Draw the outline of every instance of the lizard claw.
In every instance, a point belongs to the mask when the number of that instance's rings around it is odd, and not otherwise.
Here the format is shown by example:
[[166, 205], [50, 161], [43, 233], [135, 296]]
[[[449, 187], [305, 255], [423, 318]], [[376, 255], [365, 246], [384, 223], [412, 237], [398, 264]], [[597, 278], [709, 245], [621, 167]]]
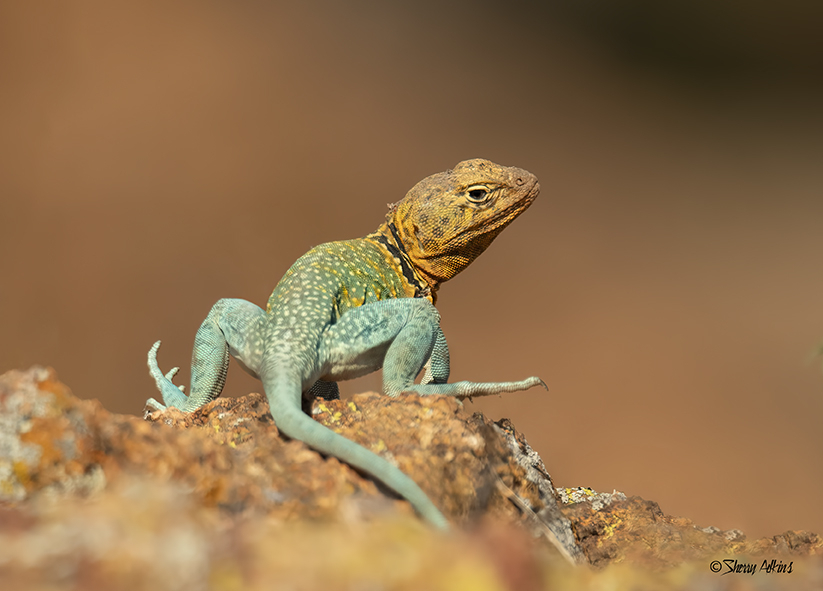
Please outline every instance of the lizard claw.
[[149, 398], [144, 405], [148, 408], [146, 409], [157, 410], [165, 410], [167, 407], [159, 402], [153, 398]]
[[159, 410], [161, 411], [166, 410], [167, 407], [159, 402], [153, 398], [149, 398], [145, 403], [144, 414], [144, 419], [153, 411]]

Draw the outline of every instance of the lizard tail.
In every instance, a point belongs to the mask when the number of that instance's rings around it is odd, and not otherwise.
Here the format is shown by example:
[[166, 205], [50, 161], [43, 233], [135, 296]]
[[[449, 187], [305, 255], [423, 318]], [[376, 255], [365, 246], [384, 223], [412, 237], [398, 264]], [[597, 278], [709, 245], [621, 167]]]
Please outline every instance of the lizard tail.
[[289, 384], [287, 395], [284, 383], [270, 384], [264, 379], [264, 385], [273, 418], [279, 430], [289, 437], [303, 442], [317, 451], [334, 457], [374, 477], [408, 501], [421, 516], [438, 528], [444, 530], [448, 529], [448, 521], [416, 483], [399, 469], [378, 455], [334, 432], [303, 413], [300, 404], [301, 391], [299, 383]]

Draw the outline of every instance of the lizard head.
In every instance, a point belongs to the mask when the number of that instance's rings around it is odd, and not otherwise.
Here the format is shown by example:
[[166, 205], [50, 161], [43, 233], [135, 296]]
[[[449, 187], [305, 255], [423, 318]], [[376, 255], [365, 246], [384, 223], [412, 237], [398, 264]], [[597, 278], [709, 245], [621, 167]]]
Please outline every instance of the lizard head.
[[539, 193], [539, 184], [535, 176], [523, 169], [502, 166], [484, 159], [474, 159], [458, 163], [453, 169], [427, 177], [414, 186], [401, 201], [391, 207], [386, 224], [417, 270], [434, 290], [440, 283], [451, 278], [464, 269], [485, 250], [502, 230], [529, 207]]

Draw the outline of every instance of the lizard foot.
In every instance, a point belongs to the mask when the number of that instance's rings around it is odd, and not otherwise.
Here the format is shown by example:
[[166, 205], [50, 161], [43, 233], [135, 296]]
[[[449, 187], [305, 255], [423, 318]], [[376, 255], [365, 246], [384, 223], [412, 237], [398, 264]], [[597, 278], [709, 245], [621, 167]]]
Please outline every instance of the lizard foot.
[[148, 398], [145, 403], [144, 414], [144, 419], [150, 412], [158, 410], [163, 411], [168, 408], [153, 398]]
[[412, 392], [421, 395], [442, 395], [451, 396], [461, 399], [499, 394], [511, 392], [523, 391], [539, 385], [548, 390], [547, 386], [543, 380], [537, 377], [530, 377], [524, 380], [513, 382], [496, 382], [480, 383], [465, 381], [442, 384], [413, 384], [403, 389], [402, 392]]
[[184, 408], [187, 398], [184, 392], [184, 386], [178, 386], [173, 383], [172, 380], [179, 370], [179, 367], [175, 367], [165, 374], [160, 370], [157, 361], [157, 353], [162, 341], [158, 341], [149, 349], [147, 360], [150, 374], [155, 381], [157, 387], [161, 394], [165, 406], [152, 398], [147, 400], [146, 406], [159, 410], [164, 409], [168, 406], [180, 408]]

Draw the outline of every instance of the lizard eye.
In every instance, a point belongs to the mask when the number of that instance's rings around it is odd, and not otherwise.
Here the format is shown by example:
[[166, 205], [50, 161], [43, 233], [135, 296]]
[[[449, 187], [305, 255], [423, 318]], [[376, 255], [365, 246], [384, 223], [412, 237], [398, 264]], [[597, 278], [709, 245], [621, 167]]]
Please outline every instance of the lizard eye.
[[467, 196], [469, 200], [475, 203], [481, 203], [487, 200], [490, 194], [490, 193], [487, 187], [480, 185], [476, 185], [468, 188], [467, 192]]

